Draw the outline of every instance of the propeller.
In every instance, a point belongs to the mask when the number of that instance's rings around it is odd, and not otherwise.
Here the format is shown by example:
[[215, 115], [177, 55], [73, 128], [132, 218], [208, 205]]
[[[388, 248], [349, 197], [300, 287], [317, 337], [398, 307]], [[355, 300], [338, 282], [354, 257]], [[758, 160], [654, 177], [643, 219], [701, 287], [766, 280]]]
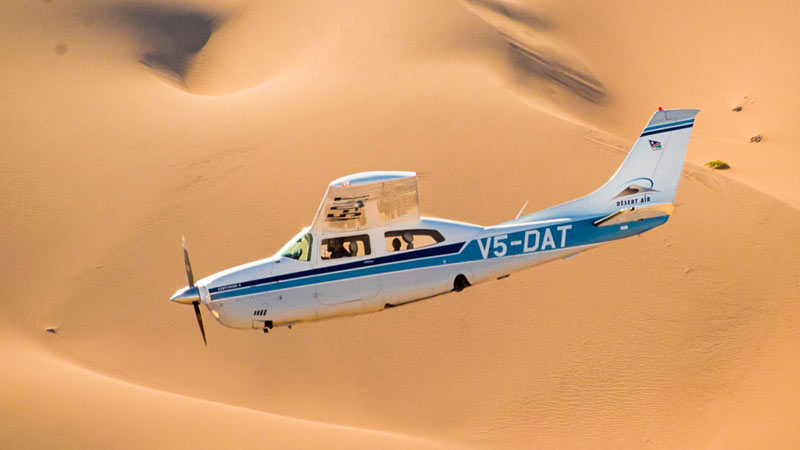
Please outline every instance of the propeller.
[[198, 324], [201, 332], [204, 343], [207, 347], [207, 342], [200, 309], [200, 294], [198, 289], [195, 285], [194, 276], [192, 270], [185, 238], [182, 236], [182, 243], [185, 267], [189, 286], [179, 290], [172, 296], [170, 300], [177, 303], [186, 304], [192, 303]]
[[189, 257], [188, 250], [186, 244], [185, 238], [186, 237], [182, 236], [182, 246], [184, 258], [185, 268], [187, 275], [188, 282], [190, 287], [194, 287], [194, 278]]
[[205, 347], [206, 345], [207, 347], [207, 342], [205, 332], [200, 309], [198, 300], [192, 303], [192, 305], [193, 305], [198, 324], [201, 332]]

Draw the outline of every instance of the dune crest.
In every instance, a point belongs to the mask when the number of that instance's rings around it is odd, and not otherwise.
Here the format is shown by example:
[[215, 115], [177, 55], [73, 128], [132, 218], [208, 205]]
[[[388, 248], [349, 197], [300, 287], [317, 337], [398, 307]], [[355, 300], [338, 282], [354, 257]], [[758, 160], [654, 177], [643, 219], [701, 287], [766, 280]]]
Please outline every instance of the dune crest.
[[[344, 448], [409, 448], [432, 449], [445, 447], [432, 441], [386, 432], [312, 422], [146, 388], [95, 373], [49, 354], [47, 350], [26, 342], [23, 337], [10, 346], [8, 341], [0, 342], [0, 351], [17, 363], [12, 372], [6, 365], [0, 371], [0, 379], [6, 387], [0, 395], [0, 403], [14, 410], [13, 417], [6, 417], [0, 427], [0, 435], [5, 445], [14, 448], [42, 448], [46, 447], [71, 448], [156, 448], [173, 446], [177, 442], [196, 448], [243, 446], [259, 446], [267, 442], [273, 447], [302, 449], [335, 445]], [[50, 417], [46, 433], [31, 433], [27, 425], [43, 413]], [[125, 432], [110, 432], [101, 425], [113, 416], [125, 423]]]
[[516, 3], [496, 0], [469, 0], [464, 3], [469, 9], [495, 28], [508, 40], [511, 61], [515, 71], [514, 82], [524, 92], [542, 91], [541, 85], [543, 81], [549, 82], [544, 90], [547, 97], [557, 96], [554, 86], [567, 93], [576, 95], [592, 103], [600, 103], [606, 95], [605, 87], [578, 58], [554, 37], [548, 34], [548, 29], [556, 25], [529, 8]]

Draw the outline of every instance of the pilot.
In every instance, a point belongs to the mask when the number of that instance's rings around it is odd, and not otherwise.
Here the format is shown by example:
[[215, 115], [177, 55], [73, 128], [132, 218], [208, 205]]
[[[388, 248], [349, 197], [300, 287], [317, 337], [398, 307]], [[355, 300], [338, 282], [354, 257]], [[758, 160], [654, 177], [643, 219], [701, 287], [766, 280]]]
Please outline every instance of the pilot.
[[399, 238], [395, 237], [392, 241], [392, 247], [395, 252], [400, 250], [401, 248], [401, 242]]
[[350, 257], [351, 255], [343, 246], [342, 240], [338, 239], [332, 239], [329, 243], [328, 249], [331, 250], [331, 254], [330, 258], [335, 258]]

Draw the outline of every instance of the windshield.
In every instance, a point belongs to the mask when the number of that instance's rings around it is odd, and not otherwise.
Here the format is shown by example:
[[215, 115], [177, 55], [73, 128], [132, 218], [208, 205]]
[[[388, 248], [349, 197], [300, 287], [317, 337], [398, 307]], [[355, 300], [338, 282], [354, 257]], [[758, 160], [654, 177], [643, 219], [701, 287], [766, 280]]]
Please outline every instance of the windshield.
[[302, 261], [309, 261], [310, 257], [310, 252], [312, 240], [312, 234], [308, 233], [308, 229], [304, 229], [284, 245], [277, 253], [281, 256]]

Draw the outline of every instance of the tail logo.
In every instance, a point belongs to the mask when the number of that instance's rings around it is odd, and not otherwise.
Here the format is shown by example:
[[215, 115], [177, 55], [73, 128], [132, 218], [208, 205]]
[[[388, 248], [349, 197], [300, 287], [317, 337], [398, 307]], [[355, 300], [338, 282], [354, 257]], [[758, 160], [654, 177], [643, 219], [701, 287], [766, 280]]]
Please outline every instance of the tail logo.
[[654, 183], [652, 179], [648, 178], [636, 178], [625, 183], [620, 187], [624, 187], [613, 199], [620, 199], [624, 197], [633, 197], [615, 201], [618, 206], [636, 205], [650, 202], [650, 193], [659, 192], [658, 190], [653, 189]]
[[662, 150], [662, 146], [661, 142], [656, 141], [652, 140], [649, 140], [649, 143], [651, 147], [651, 150], [655, 151], [658, 150]]

